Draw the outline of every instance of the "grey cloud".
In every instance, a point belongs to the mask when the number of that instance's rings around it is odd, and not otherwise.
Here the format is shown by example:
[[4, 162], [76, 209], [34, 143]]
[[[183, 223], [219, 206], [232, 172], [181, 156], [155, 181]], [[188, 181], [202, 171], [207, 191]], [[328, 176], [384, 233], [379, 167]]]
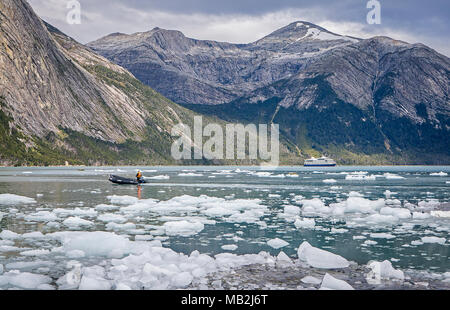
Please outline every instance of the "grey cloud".
[[[209, 26], [226, 21], [227, 18], [256, 19], [278, 12], [293, 12], [286, 15], [286, 21], [282, 20], [282, 15], [276, 15], [280, 20], [269, 21], [265, 20], [261, 28], [265, 30], [271, 25], [278, 27], [289, 24], [295, 18], [319, 24], [330, 22], [339, 23], [357, 23], [366, 35], [381, 35], [392, 36], [397, 33], [405, 33], [404, 38], [427, 44], [450, 56], [450, 45], [448, 38], [450, 27], [447, 15], [450, 10], [450, 1], [446, 0], [423, 1], [417, 0], [404, 1], [396, 0], [380, 0], [382, 8], [382, 25], [366, 25], [366, 16], [368, 12], [366, 0], [270, 0], [213, 1], [209, 0], [80, 0], [83, 14], [83, 24], [71, 26], [65, 22], [67, 0], [29, 0], [34, 9], [46, 20], [83, 43], [93, 40], [112, 32], [123, 32], [127, 33], [148, 30], [156, 26], [179, 30], [195, 37], [217, 40], [228, 40], [233, 33], [225, 34], [218, 30], [215, 38], [213, 30], [206, 32], [199, 27], [195, 28], [191, 23], [204, 22]], [[247, 29], [256, 33], [238, 37], [235, 41], [257, 39], [256, 27]], [[217, 24], [217, 29], [225, 29]], [[392, 34], [386, 31], [395, 30]], [[186, 16], [192, 16], [191, 20]]]

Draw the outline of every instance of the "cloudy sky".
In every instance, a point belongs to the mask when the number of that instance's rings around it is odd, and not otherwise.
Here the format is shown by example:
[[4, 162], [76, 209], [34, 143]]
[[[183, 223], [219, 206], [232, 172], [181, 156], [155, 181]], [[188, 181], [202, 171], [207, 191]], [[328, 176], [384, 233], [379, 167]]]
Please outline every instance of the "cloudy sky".
[[383, 35], [413, 43], [423, 43], [450, 57], [450, 20], [448, 14], [450, 7], [450, 0], [378, 0], [381, 4], [381, 25], [371, 25], [367, 23], [367, 14], [372, 10], [367, 8], [368, 0], [230, 0], [226, 1], [206, 0], [77, 0], [81, 5], [81, 24], [70, 25], [67, 21], [67, 16], [70, 10], [67, 6], [72, 0], [28, 0], [39, 16], [82, 43], [87, 43], [113, 32], [132, 33], [150, 30], [155, 27], [182, 31], [187, 37], [237, 43], [247, 43], [252, 42], [292, 22], [301, 20], [314, 23], [336, 33], [364, 38], [368, 38], [377, 35]]

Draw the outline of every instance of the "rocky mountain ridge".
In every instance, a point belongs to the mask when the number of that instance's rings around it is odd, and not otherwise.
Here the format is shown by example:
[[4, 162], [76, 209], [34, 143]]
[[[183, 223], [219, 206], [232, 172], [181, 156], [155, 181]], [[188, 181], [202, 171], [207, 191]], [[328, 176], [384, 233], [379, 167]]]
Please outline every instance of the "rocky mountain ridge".
[[146, 33], [111, 35], [88, 44], [92, 49], [129, 70], [145, 83], [153, 87], [172, 100], [198, 112], [220, 117], [229, 121], [262, 122], [278, 122], [287, 138], [296, 145], [304, 156], [324, 153], [353, 162], [345, 153], [351, 152], [351, 158], [369, 155], [385, 158], [375, 162], [410, 163], [450, 163], [450, 102], [449, 97], [450, 59], [422, 44], [412, 44], [386, 37], [376, 37], [364, 40], [332, 33], [314, 24], [299, 21], [282, 28], [255, 42], [247, 44], [237, 44], [189, 39], [180, 32], [156, 28]]

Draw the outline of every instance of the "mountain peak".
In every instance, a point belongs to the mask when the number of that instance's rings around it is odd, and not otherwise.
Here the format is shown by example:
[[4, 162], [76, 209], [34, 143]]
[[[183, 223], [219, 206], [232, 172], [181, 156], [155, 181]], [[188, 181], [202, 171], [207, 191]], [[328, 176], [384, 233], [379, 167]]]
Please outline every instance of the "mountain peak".
[[260, 44], [279, 42], [283, 42], [289, 44], [297, 42], [325, 41], [335, 41], [339, 40], [355, 42], [359, 41], [359, 39], [345, 36], [333, 33], [324, 28], [309, 22], [303, 21], [296, 21], [284, 27], [279, 29], [258, 41], [255, 43]]

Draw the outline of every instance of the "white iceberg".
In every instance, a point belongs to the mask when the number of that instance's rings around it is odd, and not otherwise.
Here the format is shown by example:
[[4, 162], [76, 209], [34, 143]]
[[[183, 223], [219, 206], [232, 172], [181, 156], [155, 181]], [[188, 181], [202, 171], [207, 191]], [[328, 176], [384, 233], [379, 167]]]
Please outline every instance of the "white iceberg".
[[114, 196], [108, 196], [107, 198], [110, 200], [111, 204], [120, 205], [131, 205], [136, 203], [139, 201], [138, 198], [126, 195], [122, 196], [112, 195]]
[[305, 276], [305, 277], [301, 279], [301, 282], [306, 284], [310, 284], [317, 285], [322, 283], [323, 282], [319, 279], [315, 277], [311, 276]]
[[430, 173], [430, 176], [438, 176], [443, 177], [448, 176], [448, 173], [441, 171], [442, 172], [434, 173]]
[[271, 247], [275, 249], [278, 249], [286, 246], [290, 244], [282, 239], [276, 238], [268, 241], [267, 244]]
[[38, 289], [42, 285], [51, 283], [52, 279], [50, 277], [42, 275], [25, 272], [22, 273], [16, 270], [12, 270], [0, 276], [0, 286], [4, 286], [9, 284], [10, 286], [19, 288], [24, 289], [28, 289], [33, 290]]
[[94, 223], [90, 221], [82, 219], [78, 217], [70, 217], [63, 221], [63, 223], [64, 225], [71, 228], [77, 228], [83, 226], [94, 226]]
[[321, 249], [313, 247], [309, 243], [305, 241], [300, 246], [297, 253], [300, 260], [315, 268], [326, 269], [335, 269], [346, 268], [350, 265], [348, 261], [343, 257]]
[[320, 289], [337, 290], [354, 290], [354, 288], [346, 282], [342, 280], [334, 278], [334, 277], [327, 273], [326, 273], [322, 281]]
[[164, 223], [163, 227], [166, 234], [170, 236], [180, 235], [183, 236], [191, 236], [196, 234], [200, 232], [204, 229], [204, 224], [200, 222], [191, 222], [184, 220], [180, 221], [173, 221]]
[[314, 219], [311, 219], [305, 218], [303, 219], [296, 219], [296, 222], [295, 220], [294, 224], [297, 229], [314, 229], [315, 225], [316, 224]]
[[424, 243], [432, 243], [445, 244], [447, 239], [438, 237], [432, 236], [425, 236], [427, 237], [422, 237], [421, 240]]
[[404, 274], [401, 270], [397, 270], [393, 267], [391, 261], [386, 260], [382, 262], [375, 261], [369, 262], [368, 266], [371, 270], [366, 276], [367, 282], [371, 284], [380, 284], [382, 280], [391, 280], [391, 279], [403, 281], [405, 278]]
[[0, 205], [17, 205], [28, 204], [32, 204], [36, 203], [36, 200], [32, 198], [11, 194], [5, 193], [7, 194], [0, 194]]

